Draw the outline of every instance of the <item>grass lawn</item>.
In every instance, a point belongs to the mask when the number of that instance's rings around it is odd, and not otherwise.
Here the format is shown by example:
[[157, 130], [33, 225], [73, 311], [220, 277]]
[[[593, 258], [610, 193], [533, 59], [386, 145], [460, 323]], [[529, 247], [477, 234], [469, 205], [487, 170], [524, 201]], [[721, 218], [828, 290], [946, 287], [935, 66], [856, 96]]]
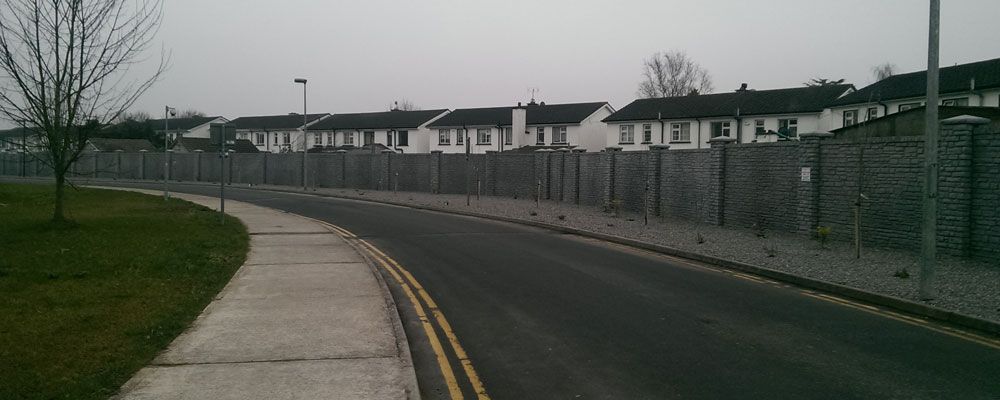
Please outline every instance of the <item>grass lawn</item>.
[[103, 399], [115, 393], [128, 378], [148, 362], [189, 324], [231, 278], [246, 256], [249, 238], [244, 226], [231, 216], [222, 227], [214, 211], [186, 202], [127, 192], [67, 188], [66, 216], [76, 223], [70, 226], [53, 226], [49, 221], [52, 210], [52, 186], [0, 184], [0, 399]]

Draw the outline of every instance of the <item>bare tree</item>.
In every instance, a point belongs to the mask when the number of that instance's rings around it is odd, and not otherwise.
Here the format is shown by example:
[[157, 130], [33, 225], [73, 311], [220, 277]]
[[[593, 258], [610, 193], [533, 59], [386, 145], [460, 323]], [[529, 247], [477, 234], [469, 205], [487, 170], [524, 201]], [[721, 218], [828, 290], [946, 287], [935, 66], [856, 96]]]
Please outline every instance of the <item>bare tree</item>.
[[821, 86], [837, 85], [845, 83], [845, 79], [834, 80], [826, 78], [813, 78], [803, 84], [806, 86], [812, 87]]
[[182, 111], [178, 114], [179, 119], [180, 118], [203, 117], [207, 114], [203, 112], [195, 109], [187, 109]]
[[414, 103], [408, 99], [403, 98], [395, 102], [394, 106], [394, 110], [407, 111], [416, 111], [422, 109]]
[[887, 62], [874, 66], [871, 69], [872, 75], [875, 81], [880, 81], [885, 79], [891, 76], [895, 75], [898, 68], [894, 63]]
[[644, 80], [640, 83], [637, 95], [644, 98], [669, 97], [712, 93], [713, 89], [711, 77], [707, 70], [703, 68], [681, 51], [671, 51], [654, 54], [643, 62], [643, 72]]
[[142, 56], [154, 37], [162, 17], [162, 0], [0, 0], [0, 117], [30, 130], [35, 144], [33, 156], [51, 168], [55, 179], [55, 204], [52, 218], [54, 222], [64, 222], [64, 190], [67, 174], [73, 162], [78, 159], [90, 136], [125, 113], [165, 70], [167, 59], [162, 53], [157, 69], [147, 78], [133, 79], [129, 70], [143, 60]]

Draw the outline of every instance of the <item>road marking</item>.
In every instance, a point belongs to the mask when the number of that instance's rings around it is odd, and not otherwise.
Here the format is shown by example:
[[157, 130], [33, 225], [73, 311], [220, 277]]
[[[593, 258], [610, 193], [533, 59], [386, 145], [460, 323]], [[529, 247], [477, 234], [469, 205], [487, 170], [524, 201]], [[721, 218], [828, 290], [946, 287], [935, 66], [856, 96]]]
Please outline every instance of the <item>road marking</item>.
[[404, 268], [396, 261], [374, 246], [367, 242], [359, 239], [359, 241], [368, 246], [374, 251], [378, 253], [396, 267], [407, 279], [427, 305], [434, 315], [438, 325], [448, 338], [454, 352], [462, 365], [472, 387], [480, 400], [489, 400], [490, 398], [487, 394], [484, 386], [478, 376], [474, 368], [472, 363], [464, 349], [460, 344], [450, 325], [444, 315], [440, 310], [427, 292], [412, 275], [409, 271]]
[[310, 218], [332, 229], [345, 238], [352, 239], [361, 244], [361, 248], [382, 266], [397, 282], [402, 288], [413, 305], [435, 353], [438, 363], [446, 382], [450, 395], [453, 400], [464, 398], [458, 385], [457, 380], [433, 326], [418, 298], [423, 299], [438, 325], [447, 338], [469, 381], [479, 400], [491, 400], [472, 363], [444, 315], [427, 292], [411, 273], [392, 258], [370, 243], [360, 238], [348, 230], [327, 222], [316, 219]]

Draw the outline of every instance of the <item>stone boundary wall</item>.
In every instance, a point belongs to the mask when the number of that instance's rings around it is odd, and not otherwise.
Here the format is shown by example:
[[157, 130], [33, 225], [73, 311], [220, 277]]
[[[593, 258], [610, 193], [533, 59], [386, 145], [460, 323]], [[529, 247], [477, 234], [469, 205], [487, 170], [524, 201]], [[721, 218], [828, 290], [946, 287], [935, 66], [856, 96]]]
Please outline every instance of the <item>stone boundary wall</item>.
[[[648, 152], [622, 152], [613, 147], [604, 152], [541, 151], [529, 154], [398, 154], [389, 152], [373, 154], [326, 153], [307, 156], [308, 186], [370, 190], [393, 190], [439, 193], [481, 195], [552, 201], [658, 216], [689, 219], [709, 224], [814, 235], [818, 226], [831, 227], [833, 239], [852, 241], [856, 211], [860, 209], [861, 235], [864, 244], [916, 250], [920, 243], [920, 222], [923, 181], [923, 138], [919, 136], [881, 137], [860, 142], [831, 139], [829, 134], [803, 134], [800, 141], [735, 145], [729, 138], [714, 139], [706, 149], [668, 150], [668, 146], [656, 146]], [[975, 119], [956, 117], [942, 122], [937, 188], [939, 250], [946, 254], [981, 257], [1000, 257], [1000, 133]], [[170, 180], [216, 182], [221, 178], [233, 184], [302, 186], [303, 154], [234, 154], [222, 161], [217, 153], [169, 153]], [[114, 153], [86, 153], [71, 167], [71, 176], [107, 179], [163, 180], [164, 153]], [[21, 153], [0, 153], [0, 176], [52, 176], [51, 171], [42, 161]]]

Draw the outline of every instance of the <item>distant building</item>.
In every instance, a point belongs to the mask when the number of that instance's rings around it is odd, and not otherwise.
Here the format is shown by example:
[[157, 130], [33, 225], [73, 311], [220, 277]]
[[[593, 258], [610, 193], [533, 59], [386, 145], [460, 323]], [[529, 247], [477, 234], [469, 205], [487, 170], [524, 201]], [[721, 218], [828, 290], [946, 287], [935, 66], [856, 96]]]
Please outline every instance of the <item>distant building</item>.
[[259, 116], [239, 117], [228, 123], [236, 128], [237, 138], [249, 140], [261, 151], [276, 153], [285, 152], [304, 151], [306, 143], [303, 133], [303, 129], [330, 116], [328, 113], [309, 114], [305, 119], [305, 125], [303, 115], [293, 113], [285, 115]]
[[606, 147], [620, 147], [624, 150], [646, 150], [652, 145], [667, 144], [672, 149], [687, 149], [707, 147], [710, 138], [723, 136], [735, 139], [740, 143], [769, 142], [798, 138], [798, 133], [828, 129], [829, 115], [824, 110], [827, 104], [849, 91], [853, 86], [846, 84], [764, 90], [747, 89], [745, 84], [739, 89], [732, 92], [660, 98], [638, 99], [603, 120], [609, 125], [606, 134]]
[[469, 138], [469, 150], [473, 153], [484, 153], [488, 151], [505, 151], [526, 146], [546, 146], [558, 148], [579, 148], [597, 152], [604, 147], [604, 135], [607, 127], [602, 120], [615, 111], [607, 102], [552, 104], [530, 102], [525, 105], [479, 108], [457, 109], [428, 125], [436, 134], [430, 141], [430, 150], [448, 153], [462, 153], [466, 151], [465, 136]]
[[[219, 153], [219, 147], [217, 142], [212, 142], [211, 138], [191, 137], [183, 137], [177, 140], [172, 148], [173, 151], [181, 153], [187, 153], [199, 151], [209, 153]], [[236, 139], [233, 145], [229, 146], [228, 150], [239, 153], [258, 153], [259, 149], [251, 141], [244, 139]]]
[[[892, 76], [838, 98], [828, 104], [831, 114], [831, 130], [860, 123], [861, 122], [923, 106], [926, 102], [926, 83], [927, 75], [926, 70]], [[940, 68], [939, 73], [939, 92], [940, 104], [946, 106], [975, 106], [1000, 107], [1000, 58]]]
[[113, 152], [117, 151], [128, 152], [136, 152], [145, 151], [152, 152], [157, 151], [156, 147], [147, 139], [126, 139], [104, 138], [90, 138], [85, 146], [84, 151], [95, 152]]
[[156, 134], [161, 134], [166, 130], [169, 139], [174, 140], [178, 137], [208, 138], [210, 134], [209, 126], [213, 123], [221, 123], [230, 122], [225, 117], [219, 116], [197, 116], [192, 117], [161, 119], [149, 119], [144, 122], [151, 127]]
[[23, 150], [34, 151], [39, 150], [34, 148], [37, 141], [37, 137], [32, 129], [22, 128], [14, 128], [6, 130], [0, 130], [0, 151], [5, 152], [18, 152]]
[[[897, 136], [922, 136], [925, 132], [925, 106], [921, 106], [856, 124], [832, 130], [836, 138], [843, 139], [861, 141], [871, 138]], [[991, 131], [1000, 131], [1000, 107], [971, 107], [939, 106], [939, 119], [943, 120], [957, 116], [968, 115], [985, 118], [991, 120]]]
[[395, 110], [380, 112], [356, 113], [338, 113], [309, 126], [308, 130], [312, 136], [311, 150], [318, 147], [328, 148], [359, 147], [375, 143], [397, 152], [412, 153], [428, 153], [432, 135], [436, 141], [436, 130], [433, 135], [427, 125], [447, 114], [447, 109], [409, 111]]

